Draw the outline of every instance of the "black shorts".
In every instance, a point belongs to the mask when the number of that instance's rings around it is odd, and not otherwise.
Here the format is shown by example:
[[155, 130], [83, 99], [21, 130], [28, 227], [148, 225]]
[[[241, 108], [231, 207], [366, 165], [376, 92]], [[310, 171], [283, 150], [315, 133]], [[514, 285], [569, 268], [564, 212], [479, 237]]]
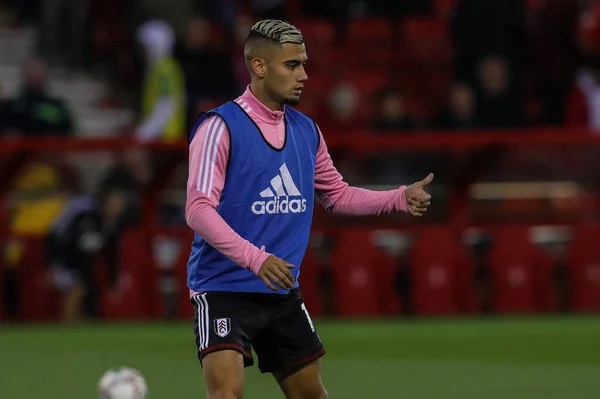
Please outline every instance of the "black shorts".
[[221, 350], [234, 350], [243, 354], [245, 367], [254, 365], [254, 361], [251, 349], [253, 348], [258, 358], [259, 368], [262, 373], [274, 372], [309, 363], [324, 355], [325, 351], [298, 289], [286, 295], [251, 293], [213, 292], [198, 294], [192, 298], [195, 312], [195, 320], [194, 327], [199, 360], [210, 353]]

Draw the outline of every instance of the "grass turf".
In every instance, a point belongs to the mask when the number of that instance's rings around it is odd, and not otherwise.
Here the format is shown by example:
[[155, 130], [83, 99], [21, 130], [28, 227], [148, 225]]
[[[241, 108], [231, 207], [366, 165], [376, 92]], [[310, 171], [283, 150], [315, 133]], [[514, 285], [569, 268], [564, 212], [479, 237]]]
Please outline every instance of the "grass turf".
[[[315, 320], [328, 353], [324, 358], [324, 381], [331, 398], [360, 399], [367, 397], [386, 398], [459, 399], [587, 399], [598, 398], [600, 394], [600, 318], [457, 319], [332, 321]], [[150, 398], [205, 398], [200, 369], [194, 353], [194, 339], [191, 324], [137, 324], [121, 325], [107, 324], [66, 327], [56, 326], [0, 326], [0, 398], [72, 399], [96, 398], [96, 381], [107, 368], [122, 365], [136, 367], [146, 376], [150, 390]], [[283, 397], [271, 376], [260, 374], [255, 367], [247, 370], [245, 399], [269, 399]]]

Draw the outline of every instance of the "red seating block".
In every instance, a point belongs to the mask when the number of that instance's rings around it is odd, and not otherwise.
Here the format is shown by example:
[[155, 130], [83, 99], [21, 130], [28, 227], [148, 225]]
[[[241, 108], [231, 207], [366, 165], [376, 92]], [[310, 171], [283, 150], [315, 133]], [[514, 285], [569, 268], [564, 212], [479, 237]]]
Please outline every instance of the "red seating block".
[[489, 259], [493, 283], [493, 298], [495, 310], [500, 313], [527, 313], [541, 311], [546, 307], [547, 299], [553, 295], [549, 290], [550, 272], [552, 265], [551, 260], [530, 241], [529, 229], [524, 227], [506, 227], [497, 230], [494, 236], [494, 242], [489, 255]]
[[600, 225], [581, 225], [574, 228], [573, 240], [569, 250], [568, 263], [570, 286], [570, 304], [573, 311], [580, 312], [600, 312], [600, 247], [598, 244], [598, 237], [600, 237]]

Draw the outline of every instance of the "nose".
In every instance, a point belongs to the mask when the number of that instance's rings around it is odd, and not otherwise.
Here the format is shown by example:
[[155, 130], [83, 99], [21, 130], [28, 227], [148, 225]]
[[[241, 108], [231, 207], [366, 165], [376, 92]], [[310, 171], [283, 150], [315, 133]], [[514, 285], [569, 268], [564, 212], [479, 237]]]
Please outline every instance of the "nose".
[[298, 82], [303, 82], [307, 80], [308, 80], [308, 76], [304, 67], [301, 68], [301, 73], [298, 79]]

